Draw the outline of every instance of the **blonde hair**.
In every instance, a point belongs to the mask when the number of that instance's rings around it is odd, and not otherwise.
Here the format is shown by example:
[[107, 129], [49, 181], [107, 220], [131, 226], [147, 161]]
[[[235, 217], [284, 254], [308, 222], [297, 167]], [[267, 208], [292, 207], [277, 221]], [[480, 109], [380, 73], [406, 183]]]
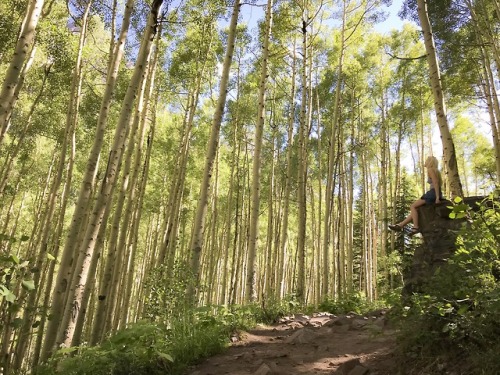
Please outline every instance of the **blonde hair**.
[[437, 158], [433, 156], [428, 156], [425, 162], [424, 166], [428, 168], [432, 168], [437, 170], [438, 168], [439, 163]]

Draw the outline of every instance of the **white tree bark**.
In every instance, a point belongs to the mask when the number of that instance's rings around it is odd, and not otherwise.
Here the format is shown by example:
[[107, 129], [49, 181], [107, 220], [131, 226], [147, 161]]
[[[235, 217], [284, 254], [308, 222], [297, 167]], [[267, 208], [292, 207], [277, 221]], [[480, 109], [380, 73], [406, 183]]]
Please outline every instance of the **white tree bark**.
[[[235, 0], [232, 13], [229, 29], [226, 52], [223, 65], [223, 69], [219, 89], [219, 95], [212, 123], [211, 135], [208, 143], [202, 183], [200, 189], [200, 195], [195, 216], [190, 248], [191, 254], [191, 270], [197, 279], [200, 267], [200, 258], [202, 249], [204, 228], [212, 174], [213, 166], [216, 156], [218, 147], [220, 128], [224, 111], [226, 100], [230, 69], [233, 56], [234, 48], [236, 37], [236, 28], [238, 20], [238, 16], [241, 5], [240, 0]], [[189, 291], [194, 300], [194, 288]]]
[[33, 47], [36, 27], [42, 11], [44, 0], [31, 0], [28, 4], [27, 12], [22, 26], [20, 35], [15, 48], [13, 57], [7, 70], [0, 94], [0, 146], [2, 143], [6, 132], [7, 132], [12, 111], [14, 107], [16, 99], [15, 91], [19, 92], [20, 77], [26, 58], [28, 51]]
[[256, 250], [258, 246], [258, 234], [260, 203], [260, 185], [261, 163], [261, 154], [263, 139], [263, 131], [266, 114], [266, 87], [268, 74], [269, 42], [271, 34], [273, 0], [268, 0], [267, 5], [265, 27], [265, 31], [262, 49], [262, 56], [259, 89], [257, 118], [254, 142], [254, 154], [252, 170], [251, 201], [251, 211], [249, 235], [248, 260], [247, 276], [245, 292], [245, 297], [247, 302], [255, 301], [256, 295], [256, 269], [255, 271]]
[[429, 67], [430, 81], [434, 99], [434, 105], [441, 137], [446, 167], [452, 197], [459, 196], [463, 196], [462, 188], [457, 163], [455, 149], [452, 137], [449, 128], [441, 80], [439, 65], [427, 9], [427, 0], [417, 0], [417, 8], [424, 39], [424, 44], [426, 49], [427, 59]]

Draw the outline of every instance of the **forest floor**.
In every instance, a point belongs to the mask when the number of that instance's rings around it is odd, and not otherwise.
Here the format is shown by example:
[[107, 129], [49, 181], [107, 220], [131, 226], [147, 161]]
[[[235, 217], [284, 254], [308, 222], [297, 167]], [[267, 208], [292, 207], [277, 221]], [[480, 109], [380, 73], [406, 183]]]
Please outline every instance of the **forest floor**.
[[353, 314], [338, 316], [330, 314], [316, 314], [312, 316], [298, 315], [282, 319], [279, 324], [272, 326], [261, 325], [248, 332], [242, 332], [232, 338], [233, 344], [223, 353], [207, 359], [187, 372], [188, 375], [220, 375], [224, 374], [239, 375], [290, 375], [295, 374], [382, 375], [398, 373], [394, 352], [396, 345], [396, 332], [387, 321], [384, 310], [361, 316]]

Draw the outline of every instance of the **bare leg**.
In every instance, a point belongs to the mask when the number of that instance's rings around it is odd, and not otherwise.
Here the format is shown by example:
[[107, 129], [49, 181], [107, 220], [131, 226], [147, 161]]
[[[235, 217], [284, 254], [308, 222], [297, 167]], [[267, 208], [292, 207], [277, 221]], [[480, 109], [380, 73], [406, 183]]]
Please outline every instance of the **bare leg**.
[[408, 223], [413, 222], [414, 227], [418, 228], [418, 215], [417, 208], [426, 204], [426, 201], [422, 199], [419, 199], [415, 201], [415, 202], [411, 204], [410, 209], [410, 214], [402, 221], [397, 224], [398, 225], [402, 227], [403, 227], [408, 224]]

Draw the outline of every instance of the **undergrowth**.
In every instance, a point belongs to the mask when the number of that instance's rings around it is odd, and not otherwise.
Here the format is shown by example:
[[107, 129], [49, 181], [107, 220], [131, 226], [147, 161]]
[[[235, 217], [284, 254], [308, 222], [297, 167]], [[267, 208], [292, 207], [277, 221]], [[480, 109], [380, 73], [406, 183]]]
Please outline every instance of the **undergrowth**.
[[215, 305], [194, 308], [185, 291], [194, 278], [187, 276], [189, 272], [186, 266], [176, 264], [173, 275], [167, 275], [164, 269], [159, 268], [152, 271], [149, 279], [145, 285], [148, 297], [145, 303], [144, 319], [113, 335], [98, 346], [92, 347], [82, 346], [59, 350], [48, 363], [37, 369], [37, 375], [53, 375], [57, 374], [72, 375], [150, 375], [183, 374], [189, 366], [224, 350], [229, 344], [231, 335], [240, 330], [247, 330], [255, 326], [258, 322], [273, 323], [283, 316], [296, 311], [300, 306], [293, 296], [280, 301], [270, 299], [260, 304], [221, 306]]
[[423, 293], [412, 295], [411, 302], [398, 308], [402, 318], [401, 327], [400, 353], [406, 364], [412, 363], [411, 368], [419, 368], [430, 374], [443, 373], [443, 368], [452, 369], [454, 373], [476, 375], [495, 375], [500, 373], [500, 327], [498, 323], [500, 319], [500, 206], [497, 198], [492, 195], [483, 204], [477, 212], [473, 212], [458, 199], [452, 213], [457, 217], [467, 219], [457, 239], [457, 250], [444, 267], [440, 268], [424, 287]]

